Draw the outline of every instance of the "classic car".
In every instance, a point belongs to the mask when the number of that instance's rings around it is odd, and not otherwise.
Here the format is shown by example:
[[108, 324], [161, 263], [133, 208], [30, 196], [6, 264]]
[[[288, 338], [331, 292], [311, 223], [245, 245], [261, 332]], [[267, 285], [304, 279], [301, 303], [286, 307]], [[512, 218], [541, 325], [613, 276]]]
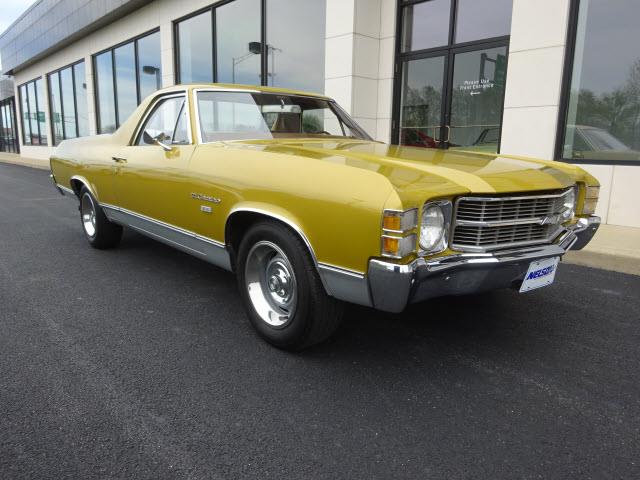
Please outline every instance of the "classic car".
[[552, 283], [559, 260], [570, 249], [581, 249], [596, 231], [600, 219], [594, 215], [599, 189], [597, 180], [579, 167], [563, 163], [492, 154], [392, 146], [373, 141], [341, 107], [325, 96], [265, 87], [209, 84], [177, 86], [159, 91], [147, 98], [115, 133], [63, 141], [50, 159], [52, 178], [60, 193], [78, 201], [83, 232], [92, 247], [103, 249], [117, 246], [125, 226], [235, 273], [249, 320], [264, 339], [283, 349], [300, 349], [324, 340], [334, 332], [340, 321], [345, 301], [389, 312], [401, 312], [407, 305], [440, 296], [468, 294], [497, 288], [514, 288], [524, 292]]

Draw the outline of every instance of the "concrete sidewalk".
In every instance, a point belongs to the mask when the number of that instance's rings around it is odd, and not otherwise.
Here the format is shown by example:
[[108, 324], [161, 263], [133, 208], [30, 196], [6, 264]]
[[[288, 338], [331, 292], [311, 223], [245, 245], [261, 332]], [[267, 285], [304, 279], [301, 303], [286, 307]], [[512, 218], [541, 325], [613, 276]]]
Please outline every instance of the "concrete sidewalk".
[[[618, 226], [614, 225], [602, 225], [587, 247], [581, 251], [569, 251], [563, 259], [568, 263], [614, 271], [636, 275], [640, 275], [640, 228]], [[8, 163], [49, 170], [48, 160], [25, 158], [19, 155], [0, 152], [0, 162]]]
[[49, 161], [45, 159], [39, 159], [27, 158], [20, 155], [12, 153], [0, 152], [0, 162], [13, 164], [48, 170], [50, 169], [49, 165]]

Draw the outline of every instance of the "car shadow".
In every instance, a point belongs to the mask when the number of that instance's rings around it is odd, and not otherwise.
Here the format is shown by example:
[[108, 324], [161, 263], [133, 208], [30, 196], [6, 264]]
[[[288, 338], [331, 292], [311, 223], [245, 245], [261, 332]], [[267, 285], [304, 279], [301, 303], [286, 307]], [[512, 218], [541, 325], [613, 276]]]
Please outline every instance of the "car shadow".
[[[343, 324], [330, 340], [292, 355], [307, 359], [353, 361], [365, 360], [376, 363], [386, 361], [388, 353], [395, 357], [428, 352], [436, 357], [461, 354], [510, 356], [525, 349], [536, 349], [540, 343], [540, 324], [528, 320], [543, 293], [521, 295], [511, 290], [499, 290], [476, 295], [438, 298], [410, 306], [401, 314], [391, 314], [366, 307], [346, 304]], [[232, 313], [232, 318], [221, 318], [216, 321], [233, 322], [237, 328], [244, 324], [249, 335], [254, 332], [246, 323], [234, 275], [211, 265], [199, 259], [127, 229], [119, 249], [125, 255], [135, 254], [136, 259], [153, 264], [162, 271], [170, 271], [174, 275], [177, 289], [187, 279], [192, 282], [201, 282], [200, 287], [212, 289], [211, 309], [214, 309], [222, 294]], [[547, 321], [545, 335], [554, 335], [552, 323]], [[278, 350], [268, 347], [278, 356]], [[263, 342], [255, 335], [254, 341]], [[184, 317], [186, 323], [194, 320]]]

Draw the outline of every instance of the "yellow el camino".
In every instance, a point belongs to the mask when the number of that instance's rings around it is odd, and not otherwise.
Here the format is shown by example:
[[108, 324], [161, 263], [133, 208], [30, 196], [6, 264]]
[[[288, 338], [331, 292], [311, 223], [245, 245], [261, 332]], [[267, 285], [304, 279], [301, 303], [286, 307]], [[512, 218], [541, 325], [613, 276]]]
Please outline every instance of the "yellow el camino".
[[89, 244], [99, 249], [116, 247], [126, 226], [235, 273], [250, 322], [265, 339], [280, 348], [299, 349], [326, 339], [339, 325], [344, 301], [400, 313], [408, 304], [439, 296], [467, 294], [496, 288], [516, 288], [523, 292], [552, 283], [560, 257], [570, 249], [581, 249], [591, 238], [601, 222], [594, 214], [599, 188], [597, 180], [578, 167], [568, 164], [499, 155], [390, 146], [373, 141], [334, 101], [323, 96], [270, 88], [209, 84], [172, 87], [155, 93], [113, 134], [63, 141], [51, 158], [52, 177], [59, 191], [79, 201], [82, 226]]

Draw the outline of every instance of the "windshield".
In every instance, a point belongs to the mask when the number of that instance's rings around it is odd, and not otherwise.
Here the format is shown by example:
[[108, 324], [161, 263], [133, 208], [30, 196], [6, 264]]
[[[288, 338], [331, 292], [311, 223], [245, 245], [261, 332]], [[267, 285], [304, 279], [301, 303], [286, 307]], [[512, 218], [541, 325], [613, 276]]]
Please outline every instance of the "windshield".
[[199, 123], [203, 143], [228, 140], [318, 137], [316, 138], [333, 137], [354, 138], [366, 140], [372, 140], [345, 112], [333, 102], [319, 98], [301, 96], [265, 93], [210, 91], [198, 91], [197, 98]]
[[629, 150], [629, 147], [616, 138], [607, 131], [597, 128], [583, 128], [583, 133], [594, 146], [595, 150], [604, 151], [609, 150], [620, 151]]

